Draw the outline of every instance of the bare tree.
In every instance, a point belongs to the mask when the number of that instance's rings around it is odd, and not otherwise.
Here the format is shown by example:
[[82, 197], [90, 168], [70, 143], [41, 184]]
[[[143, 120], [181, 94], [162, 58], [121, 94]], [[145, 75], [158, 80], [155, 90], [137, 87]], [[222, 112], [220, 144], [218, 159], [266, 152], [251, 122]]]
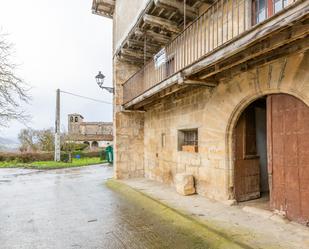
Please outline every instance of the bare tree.
[[46, 152], [55, 150], [54, 149], [54, 137], [53, 128], [39, 130], [35, 130], [31, 128], [26, 128], [28, 129], [23, 129], [19, 132], [18, 137], [19, 140], [21, 145], [20, 147], [20, 151], [25, 152], [31, 152], [42, 151]]
[[18, 135], [18, 138], [21, 144], [20, 151], [25, 152], [34, 152], [38, 150], [39, 149], [38, 146], [37, 131], [34, 130], [30, 128], [26, 128], [28, 129], [22, 129]]
[[37, 129], [36, 134], [38, 141], [38, 146], [41, 151], [53, 151], [54, 149], [54, 135], [53, 128], [49, 128], [49, 129], [38, 130]]
[[12, 61], [12, 44], [8, 42], [6, 38], [8, 36], [0, 32], [0, 126], [4, 126], [8, 125], [9, 121], [14, 120], [18, 120], [24, 122], [30, 117], [26, 114], [21, 106], [29, 101], [29, 97], [25, 82], [16, 75], [16, 65]]

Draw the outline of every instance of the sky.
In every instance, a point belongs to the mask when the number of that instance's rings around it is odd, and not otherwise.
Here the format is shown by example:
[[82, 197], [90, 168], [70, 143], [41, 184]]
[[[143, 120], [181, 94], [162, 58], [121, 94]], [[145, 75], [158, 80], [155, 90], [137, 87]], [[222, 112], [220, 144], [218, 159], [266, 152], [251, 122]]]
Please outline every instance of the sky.
[[[0, 0], [0, 31], [9, 35], [7, 39], [14, 44], [14, 56], [13, 61], [18, 64], [18, 76], [30, 85], [31, 103], [23, 106], [26, 112], [32, 116], [31, 121], [26, 125], [35, 129], [41, 129], [54, 127], [55, 117], [56, 88], [66, 91], [112, 103], [112, 95], [98, 87], [94, 78], [100, 70], [106, 76], [105, 85], [112, 86], [112, 20], [95, 15], [91, 13], [91, 6], [92, 0]], [[67, 95], [61, 93], [61, 129], [67, 129], [67, 113], [79, 113], [83, 115], [86, 121], [112, 121], [112, 105], [95, 102]], [[3, 137], [16, 140], [19, 131], [26, 126], [17, 122], [11, 122], [8, 128], [0, 128], [0, 137]]]

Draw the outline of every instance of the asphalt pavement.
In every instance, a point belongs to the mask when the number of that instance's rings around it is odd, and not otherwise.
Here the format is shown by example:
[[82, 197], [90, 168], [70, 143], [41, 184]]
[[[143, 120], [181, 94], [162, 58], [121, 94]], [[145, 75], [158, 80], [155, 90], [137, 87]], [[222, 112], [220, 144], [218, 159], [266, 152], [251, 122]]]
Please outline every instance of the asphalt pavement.
[[176, 224], [172, 224], [162, 216], [155, 216], [148, 210], [124, 197], [105, 186], [105, 181], [113, 176], [113, 168], [106, 165], [97, 165], [86, 167], [45, 171], [35, 170], [13, 169], [0, 169], [0, 249], [76, 249], [80, 248], [89, 249], [103, 248], [112, 249], [144, 249], [151, 248], [155, 249], [166, 248], [176, 249], [208, 248], [207, 241], [189, 232], [176, 229]]

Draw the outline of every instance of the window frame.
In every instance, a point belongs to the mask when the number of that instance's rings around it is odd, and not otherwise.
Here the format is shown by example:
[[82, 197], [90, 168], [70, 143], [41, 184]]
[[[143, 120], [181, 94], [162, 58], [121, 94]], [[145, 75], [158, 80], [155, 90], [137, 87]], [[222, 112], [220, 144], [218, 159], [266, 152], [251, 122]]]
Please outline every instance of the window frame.
[[[259, 4], [261, 0], [253, 0], [252, 3], [252, 21], [253, 25], [259, 24], [260, 23], [266, 20], [274, 15], [279, 12], [283, 10], [288, 4], [288, 0], [264, 0], [265, 2], [265, 18], [262, 20], [258, 20], [260, 11], [259, 8]], [[281, 2], [281, 8], [277, 10], [276, 9], [276, 4], [277, 2]]]
[[[194, 148], [194, 152], [197, 153], [198, 153], [199, 143], [199, 135], [198, 128], [191, 128], [187, 129], [179, 129], [178, 132], [178, 141], [177, 145], [178, 147], [178, 151], [186, 152], [183, 150], [183, 146], [193, 146]], [[186, 138], [190, 133], [191, 133], [195, 134], [193, 140]]]
[[166, 133], [161, 133], [161, 148], [165, 148], [166, 146]]

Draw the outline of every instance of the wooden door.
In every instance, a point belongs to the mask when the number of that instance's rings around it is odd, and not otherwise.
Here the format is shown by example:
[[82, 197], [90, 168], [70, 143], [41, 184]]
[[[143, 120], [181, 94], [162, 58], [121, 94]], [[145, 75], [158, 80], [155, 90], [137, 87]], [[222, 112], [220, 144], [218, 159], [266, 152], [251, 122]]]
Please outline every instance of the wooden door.
[[235, 167], [234, 171], [235, 191], [235, 197], [237, 201], [245, 201], [258, 198], [260, 197], [260, 174], [259, 159], [257, 155], [256, 138], [256, 134], [255, 111], [253, 107], [248, 107], [243, 113], [240, 118], [235, 128], [234, 135], [234, 156], [235, 154], [234, 163]]
[[273, 209], [279, 210], [286, 214], [288, 218], [305, 224], [309, 222], [309, 108], [303, 102], [292, 96], [284, 94], [267, 96], [267, 123], [268, 145], [268, 171], [270, 175], [270, 204]]

